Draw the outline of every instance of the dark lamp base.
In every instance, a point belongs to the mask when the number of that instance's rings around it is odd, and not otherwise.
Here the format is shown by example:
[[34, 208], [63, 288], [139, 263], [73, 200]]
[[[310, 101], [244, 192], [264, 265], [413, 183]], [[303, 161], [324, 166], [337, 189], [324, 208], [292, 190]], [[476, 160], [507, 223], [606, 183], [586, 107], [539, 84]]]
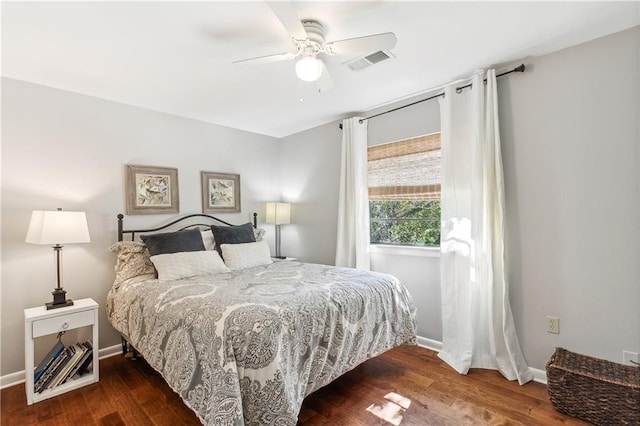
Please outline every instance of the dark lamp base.
[[60, 288], [56, 288], [52, 293], [53, 297], [53, 302], [48, 302], [45, 304], [47, 309], [48, 310], [71, 306], [73, 305], [73, 301], [70, 299], [66, 299], [66, 291]]
[[284, 256], [274, 256], [274, 258], [279, 259], [285, 259], [288, 257]]

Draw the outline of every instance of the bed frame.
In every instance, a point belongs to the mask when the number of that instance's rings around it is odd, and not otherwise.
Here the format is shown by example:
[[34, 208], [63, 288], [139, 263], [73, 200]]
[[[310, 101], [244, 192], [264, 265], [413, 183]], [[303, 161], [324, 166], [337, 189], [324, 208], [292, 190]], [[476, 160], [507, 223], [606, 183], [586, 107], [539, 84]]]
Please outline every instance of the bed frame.
[[[182, 230], [203, 227], [207, 227], [216, 222], [229, 226], [234, 225], [214, 216], [203, 214], [190, 214], [181, 216], [174, 220], [158, 227], [145, 229], [124, 229], [124, 214], [117, 214], [118, 241], [123, 241], [125, 234], [130, 237], [130, 241], [134, 241], [136, 234], [142, 234], [153, 233], [166, 230], [170, 228], [174, 230]], [[123, 335], [121, 336], [122, 352], [125, 357], [130, 349], [132, 354], [130, 360], [136, 360], [139, 354], [134, 347], [130, 345]], [[257, 228], [257, 213], [253, 212], [253, 228]], [[193, 217], [200, 221], [207, 221], [211, 223], [192, 223]]]
[[[183, 230], [202, 226], [207, 227], [213, 223], [189, 223], [185, 225], [179, 225], [180, 223], [185, 222], [192, 218], [198, 218], [198, 220], [208, 219], [211, 221], [220, 223], [229, 226], [234, 226], [230, 223], [211, 215], [203, 214], [189, 214], [178, 218], [164, 225], [153, 228], [143, 229], [124, 229], [124, 214], [118, 214], [117, 217], [118, 241], [123, 241], [125, 233], [129, 235], [131, 241], [134, 241], [136, 233], [140, 234], [151, 233], [165, 230], [177, 225], [181, 226], [176, 230]], [[257, 213], [253, 212], [253, 227], [257, 229]]]

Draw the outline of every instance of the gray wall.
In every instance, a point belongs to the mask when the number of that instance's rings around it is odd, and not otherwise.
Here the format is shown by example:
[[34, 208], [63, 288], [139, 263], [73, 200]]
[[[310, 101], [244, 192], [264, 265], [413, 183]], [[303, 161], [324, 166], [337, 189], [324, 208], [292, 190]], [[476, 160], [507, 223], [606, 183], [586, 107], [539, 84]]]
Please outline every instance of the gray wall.
[[282, 139], [280, 179], [282, 183], [281, 190], [281, 199], [292, 203], [291, 224], [282, 226], [281, 246], [283, 255], [291, 256], [307, 262], [326, 264], [334, 264], [335, 256], [338, 198], [337, 194], [339, 182], [341, 132], [336, 123], [330, 123], [287, 138]]
[[[640, 353], [640, 243], [640, 148], [639, 27], [527, 61], [527, 72], [499, 79], [499, 101], [507, 209], [507, 265], [512, 308], [522, 348], [529, 365], [542, 370], [556, 346], [621, 363], [623, 349]], [[419, 336], [441, 341], [439, 265], [436, 258], [386, 253], [372, 254], [372, 268], [395, 274], [407, 285], [418, 306]], [[368, 131], [370, 145], [391, 141], [431, 131], [437, 107], [436, 100], [370, 120]], [[300, 251], [314, 252], [314, 258], [333, 259], [337, 205], [337, 178], [327, 177], [319, 170], [311, 175], [305, 170], [305, 179], [317, 180], [316, 193], [307, 195], [308, 200], [320, 197], [327, 206], [322, 215], [301, 226], [325, 230], [321, 238], [301, 241]], [[339, 158], [340, 136], [332, 131], [334, 123], [314, 141], [318, 128], [285, 138], [286, 147], [304, 141], [304, 152], [284, 151], [285, 164], [300, 164], [320, 152], [325, 159]], [[560, 335], [546, 333], [546, 315], [560, 317]], [[296, 173], [283, 172], [283, 181], [296, 181]], [[338, 165], [327, 164], [325, 169], [337, 172]], [[321, 254], [321, 246], [331, 251]]]
[[[501, 79], [499, 98], [507, 208], [507, 250], [512, 306], [521, 343], [528, 363], [542, 369], [556, 346], [622, 363], [622, 350], [640, 351], [640, 142], [639, 138], [640, 108], [640, 26], [632, 29], [528, 61], [528, 73]], [[545, 315], [559, 316], [560, 335], [546, 333]]]
[[[242, 213], [222, 216], [235, 223], [248, 222], [254, 210], [264, 217], [264, 202], [279, 198], [280, 183], [278, 171], [280, 143], [277, 139], [160, 113], [9, 79], [2, 79], [2, 225], [1, 376], [24, 370], [24, 308], [41, 305], [52, 298], [51, 292], [55, 286], [55, 264], [51, 248], [24, 243], [31, 211], [37, 209], [51, 210], [57, 208], [86, 211], [91, 239], [89, 244], [66, 245], [63, 252], [64, 287], [72, 300], [92, 296], [100, 305], [100, 348], [119, 344], [119, 337], [107, 321], [104, 308], [107, 293], [113, 281], [115, 258], [107, 249], [116, 239], [116, 215], [124, 210], [124, 190], [125, 164], [177, 167], [179, 171], [181, 213], [201, 212], [200, 171], [237, 173], [241, 175]], [[127, 223], [133, 226], [157, 225], [167, 219], [164, 215], [126, 216]], [[265, 225], [272, 245], [273, 228]]]

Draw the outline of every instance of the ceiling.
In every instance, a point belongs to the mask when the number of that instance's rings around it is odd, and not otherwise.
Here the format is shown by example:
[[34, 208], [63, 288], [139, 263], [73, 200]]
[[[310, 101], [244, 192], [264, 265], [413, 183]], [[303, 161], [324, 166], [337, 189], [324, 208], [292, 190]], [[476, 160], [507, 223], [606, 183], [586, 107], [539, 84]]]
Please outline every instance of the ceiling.
[[359, 55], [343, 55], [323, 58], [335, 84], [331, 90], [318, 94], [316, 83], [302, 83], [295, 75], [293, 60], [259, 65], [234, 65], [231, 61], [287, 51], [291, 45], [291, 39], [266, 2], [6, 2], [2, 2], [2, 72], [3, 76], [275, 137], [282, 137], [421, 93], [482, 68], [519, 61], [583, 42], [640, 24], [640, 2], [295, 2], [294, 7], [300, 19], [312, 18], [322, 22], [328, 30], [327, 39], [332, 41], [385, 32], [394, 32], [399, 42], [391, 51], [396, 57], [360, 71], [353, 71], [343, 64]]

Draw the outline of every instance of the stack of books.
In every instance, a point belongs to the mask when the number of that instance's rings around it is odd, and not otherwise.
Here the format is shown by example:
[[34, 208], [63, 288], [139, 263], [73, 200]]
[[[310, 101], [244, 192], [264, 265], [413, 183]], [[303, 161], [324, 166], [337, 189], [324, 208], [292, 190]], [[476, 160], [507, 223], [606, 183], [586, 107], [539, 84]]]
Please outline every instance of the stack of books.
[[67, 347], [59, 340], [49, 352], [35, 368], [34, 373], [34, 392], [39, 393], [47, 389], [52, 389], [62, 384], [72, 380], [77, 376], [84, 374], [88, 369], [93, 359], [93, 349], [91, 341], [80, 343]]

